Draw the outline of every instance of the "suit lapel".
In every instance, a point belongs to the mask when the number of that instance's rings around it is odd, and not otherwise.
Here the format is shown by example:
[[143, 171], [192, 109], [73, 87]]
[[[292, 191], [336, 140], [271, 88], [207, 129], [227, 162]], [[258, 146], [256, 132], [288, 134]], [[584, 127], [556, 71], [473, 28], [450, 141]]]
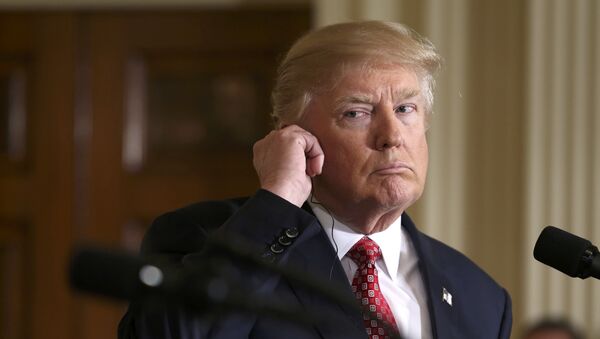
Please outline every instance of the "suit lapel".
[[[426, 236], [418, 231], [407, 213], [402, 215], [402, 225], [407, 231], [419, 258], [419, 267], [424, 285], [427, 291], [427, 301], [433, 338], [438, 339], [460, 339], [458, 312], [452, 310], [461, 302], [456, 300], [456, 292], [460, 290], [453, 286], [433, 256], [431, 245]], [[289, 254], [287, 260], [291, 267], [308, 273], [320, 281], [327, 281], [340, 286], [340, 290], [347, 295], [349, 300], [354, 300], [350, 285], [334, 250], [327, 236], [316, 218], [314, 222], [305, 229], [302, 241], [297, 243], [295, 250]], [[357, 309], [329, 302], [314, 293], [307, 290], [297, 282], [290, 282], [290, 287], [308, 312], [314, 315], [320, 315], [329, 320], [315, 325], [317, 329], [323, 338], [364, 338], [365, 334], [361, 314]]]
[[433, 338], [440, 339], [445, 339], [456, 338], [458, 319], [458, 313], [452, 309], [456, 307], [457, 301], [455, 297], [455, 292], [459, 291], [447, 278], [442, 267], [439, 266], [432, 254], [433, 253], [430, 247], [430, 242], [426, 240], [425, 236], [417, 230], [414, 224], [407, 214], [403, 214], [402, 219], [402, 223], [410, 237], [417, 253], [419, 260], [419, 267], [424, 284], [427, 291], [428, 302], [427, 300]]

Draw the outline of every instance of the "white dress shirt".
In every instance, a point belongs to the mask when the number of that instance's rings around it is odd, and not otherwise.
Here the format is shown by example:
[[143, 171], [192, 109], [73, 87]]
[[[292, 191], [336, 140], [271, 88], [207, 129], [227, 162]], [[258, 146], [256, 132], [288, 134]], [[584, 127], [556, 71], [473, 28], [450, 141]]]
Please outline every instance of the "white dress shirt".
[[[393, 313], [402, 337], [409, 339], [431, 339], [431, 333], [430, 317], [428, 313], [426, 292], [418, 265], [418, 256], [407, 233], [401, 226], [401, 219], [400, 217], [385, 230], [368, 236], [372, 240], [381, 248], [382, 256], [376, 261], [375, 265], [379, 273], [379, 282], [380, 288]], [[311, 197], [309, 204], [324, 229], [337, 252], [343, 268], [350, 283], [352, 282], [357, 266], [346, 254], [364, 235], [356, 232], [333, 217], [317, 202]]]

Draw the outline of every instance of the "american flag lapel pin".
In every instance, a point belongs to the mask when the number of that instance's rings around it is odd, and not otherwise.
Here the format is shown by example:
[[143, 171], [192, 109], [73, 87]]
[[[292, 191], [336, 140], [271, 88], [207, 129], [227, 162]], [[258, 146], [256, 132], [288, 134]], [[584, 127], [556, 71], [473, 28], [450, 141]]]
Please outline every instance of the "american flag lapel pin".
[[445, 287], [443, 287], [442, 292], [442, 297], [443, 301], [447, 303], [448, 305], [452, 306], [452, 296], [447, 290]]

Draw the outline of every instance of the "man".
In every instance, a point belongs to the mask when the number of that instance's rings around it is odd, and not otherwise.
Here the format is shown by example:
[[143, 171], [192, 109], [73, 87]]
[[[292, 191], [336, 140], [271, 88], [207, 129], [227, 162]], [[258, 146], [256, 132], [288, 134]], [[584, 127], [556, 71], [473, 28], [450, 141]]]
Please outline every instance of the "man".
[[[243, 270], [247, 289], [263, 297], [273, 296], [324, 320], [312, 326], [301, 326], [259, 315], [233, 315], [209, 319], [178, 311], [156, 312], [130, 311], [121, 324], [121, 336], [134, 335], [145, 338], [246, 338], [383, 338], [398, 335], [407, 338], [509, 338], [511, 323], [511, 307], [509, 295], [487, 275], [461, 254], [419, 232], [404, 211], [421, 196], [425, 184], [428, 156], [426, 133], [433, 102], [433, 77], [440, 65], [440, 57], [430, 43], [400, 24], [374, 21], [333, 25], [309, 33], [294, 44], [280, 66], [272, 99], [277, 128], [254, 145], [254, 165], [262, 188], [248, 199], [196, 204], [158, 218], [144, 240], [142, 252], [146, 254], [167, 253], [184, 254], [201, 251], [208, 232], [254, 245], [258, 255], [279, 265], [310, 273], [324, 282], [337, 284], [349, 299], [356, 298], [363, 311], [337, 304], [308, 291], [295, 281], [279, 276], [269, 276]], [[199, 257], [209, 261], [209, 255], [190, 255], [184, 257], [183, 264], [191, 268]]]

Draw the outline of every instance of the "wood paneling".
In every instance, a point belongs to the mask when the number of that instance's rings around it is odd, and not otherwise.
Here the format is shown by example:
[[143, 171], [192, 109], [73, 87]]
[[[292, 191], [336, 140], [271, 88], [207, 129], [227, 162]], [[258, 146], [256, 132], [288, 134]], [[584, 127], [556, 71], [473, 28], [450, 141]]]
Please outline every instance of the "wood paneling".
[[0, 241], [2, 245], [2, 273], [7, 293], [4, 306], [9, 310], [2, 313], [3, 338], [48, 338], [68, 335], [71, 329], [70, 294], [66, 285], [65, 274], [72, 233], [72, 150], [73, 74], [73, 15], [56, 12], [51, 14], [11, 13], [0, 14], [0, 68], [8, 77], [7, 95], [2, 108], [7, 113], [5, 122], [8, 140], [1, 160], [0, 181], [1, 198], [0, 217]]
[[28, 290], [29, 284], [26, 279], [26, 264], [29, 259], [25, 246], [27, 229], [24, 225], [17, 222], [12, 222], [4, 221], [0, 223], [0, 338], [21, 338], [25, 335], [26, 326], [24, 321], [27, 301], [25, 291]]
[[[14, 12], [0, 13], [0, 82], [7, 79], [0, 88], [0, 107], [11, 98], [11, 76], [20, 73], [24, 120], [21, 157], [10, 154], [7, 136], [14, 128], [8, 127], [7, 110], [1, 111], [0, 176], [0, 297], [0, 338], [114, 338], [117, 326], [126, 304], [75, 293], [68, 287], [66, 274], [71, 248], [82, 241], [113, 247], [136, 249], [149, 222], [161, 213], [200, 200], [250, 194], [258, 187], [251, 160], [251, 144], [269, 129], [268, 97], [277, 61], [288, 46], [311, 25], [307, 8], [280, 9], [236, 9], [184, 11], [159, 11]], [[136, 136], [128, 134], [128, 127], [143, 134], [133, 148], [140, 146], [142, 151], [138, 166], [128, 167], [124, 153]], [[187, 128], [186, 123], [193, 125], [195, 116], [201, 123], [196, 125], [212, 132], [201, 137], [194, 136], [200, 129]], [[131, 65], [138, 62], [142, 77], [130, 82]], [[141, 120], [127, 116], [132, 96]], [[149, 141], [150, 130], [163, 134]], [[170, 110], [181, 109], [178, 115]]]
[[[242, 10], [238, 11], [209, 11], [194, 13], [141, 13], [133, 14], [111, 13], [90, 15], [88, 24], [89, 40], [89, 57], [93, 135], [90, 139], [88, 218], [85, 222], [84, 237], [109, 244], [134, 245], [130, 242], [139, 239], [139, 220], [149, 220], [165, 211], [203, 199], [251, 194], [257, 186], [250, 156], [252, 140], [246, 138], [232, 146], [211, 138], [192, 138], [191, 142], [181, 136], [183, 125], [196, 134], [194, 116], [200, 126], [210, 130], [217, 130], [213, 116], [224, 112], [210, 110], [215, 94], [199, 92], [203, 87], [210, 88], [210, 79], [232, 73], [242, 77], [258, 77], [264, 81], [256, 86], [257, 104], [253, 121], [251, 116], [237, 123], [257, 126], [256, 139], [268, 128], [268, 94], [278, 56], [299, 35], [309, 27], [307, 11], [287, 11]], [[114, 306], [86, 303], [79, 313], [84, 338], [105, 338], [113, 334], [123, 310], [122, 305]], [[132, 170], [123, 161], [124, 140], [134, 142], [127, 134], [130, 123], [147, 137], [139, 142], [145, 153], [140, 158], [143, 162]], [[128, 119], [126, 107], [131, 107], [128, 101], [136, 90], [142, 93], [139, 105], [141, 120]], [[142, 74], [137, 83], [130, 80], [132, 61]], [[163, 85], [176, 85], [176, 89], [161, 87], [161, 80]], [[222, 138], [236, 139], [227, 133]], [[157, 137], [152, 133], [158, 130], [162, 133]], [[194, 101], [194, 90], [199, 99]]]
[[33, 257], [33, 264], [27, 269], [32, 270], [27, 278], [32, 281], [32, 289], [29, 293], [32, 301], [32, 312], [26, 322], [32, 338], [69, 336], [73, 320], [72, 303], [72, 295], [66, 283], [66, 275], [70, 249], [74, 240], [73, 227], [73, 126], [74, 96], [75, 20], [72, 14], [64, 13], [34, 15], [35, 36], [31, 38], [35, 41], [33, 74], [31, 84], [31, 121], [29, 132], [32, 148], [32, 165], [33, 176], [29, 193], [33, 208], [29, 216], [33, 226], [30, 246]]

